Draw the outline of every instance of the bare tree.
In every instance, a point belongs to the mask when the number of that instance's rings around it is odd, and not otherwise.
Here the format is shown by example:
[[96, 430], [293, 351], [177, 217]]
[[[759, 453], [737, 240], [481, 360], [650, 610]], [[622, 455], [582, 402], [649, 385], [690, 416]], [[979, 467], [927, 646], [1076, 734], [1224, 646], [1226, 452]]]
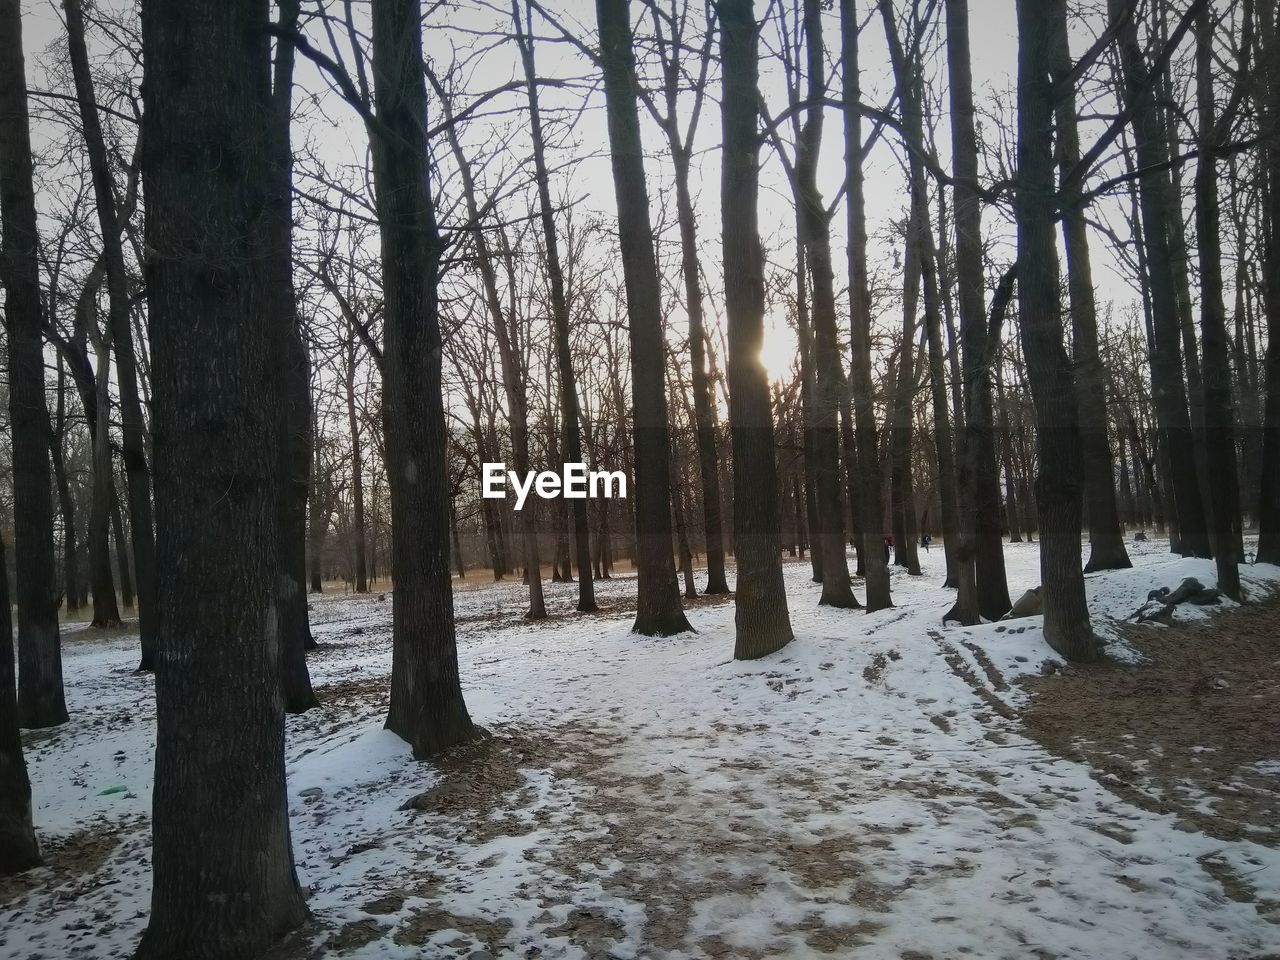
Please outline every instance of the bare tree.
[[141, 958], [256, 956], [308, 915], [293, 865], [286, 789], [276, 579], [280, 571], [278, 510], [285, 414], [284, 361], [271, 254], [274, 140], [267, 0], [195, 0], [182, 4], [145, 0], [141, 13], [145, 63], [143, 153], [149, 319], [153, 363], [166, 373], [153, 384], [160, 655], [156, 665], [157, 730], [151, 918], [136, 955]]
[[637, 105], [635, 65], [627, 0], [597, 0], [601, 65], [603, 69], [621, 252], [626, 288], [631, 351], [633, 427], [638, 590], [638, 609], [633, 631], [646, 635], [667, 636], [690, 629], [681, 607], [672, 552], [669, 424], [663, 372], [664, 358], [661, 297], [650, 219]]
[[5, 289], [5, 327], [8, 343], [9, 404], [13, 451], [14, 506], [18, 629], [18, 712], [23, 727], [51, 727], [67, 721], [62, 679], [50, 474], [50, 423], [46, 403], [36, 214], [19, 0], [0, 1], [4, 29], [0, 34], [0, 228], [0, 279]]
[[730, 414], [734, 462], [734, 538], [737, 575], [735, 602], [735, 659], [755, 659], [780, 649], [793, 639], [781, 567], [781, 510], [768, 379], [760, 358], [764, 313], [764, 259], [758, 232], [758, 64], [756, 27], [752, 0], [722, 0], [719, 7], [721, 23], [721, 56], [723, 68], [721, 206], [729, 353], [728, 363]]

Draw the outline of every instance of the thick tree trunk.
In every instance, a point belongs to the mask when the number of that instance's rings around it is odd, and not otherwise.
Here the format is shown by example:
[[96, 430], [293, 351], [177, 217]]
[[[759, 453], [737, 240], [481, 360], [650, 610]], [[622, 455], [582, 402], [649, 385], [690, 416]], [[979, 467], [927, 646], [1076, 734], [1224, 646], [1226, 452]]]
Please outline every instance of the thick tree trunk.
[[720, 5], [722, 76], [722, 244], [726, 283], [730, 421], [734, 468], [734, 541], [737, 572], [735, 603], [735, 659], [756, 659], [785, 646], [793, 637], [784, 585], [781, 560], [780, 503], [773, 420], [767, 375], [760, 358], [764, 326], [764, 259], [758, 231], [758, 62], [756, 29], [752, 0], [725, 0]]
[[372, 8], [374, 69], [378, 125], [373, 141], [378, 217], [381, 231], [384, 298], [383, 416], [392, 523], [393, 633], [391, 704], [386, 726], [412, 744], [415, 756], [423, 759], [480, 734], [468, 713], [460, 687], [449, 559], [448, 520], [447, 434], [443, 402], [438, 297], [439, 263], [442, 250], [429, 185], [429, 158], [424, 132], [426, 102], [419, 3], [415, 0], [374, 0]]
[[1054, 237], [1055, 189], [1052, 148], [1054, 87], [1049, 71], [1053, 36], [1049, 7], [1040, 0], [1018, 0], [1018, 87], [1017, 166], [1018, 293], [1021, 334], [1037, 420], [1039, 470], [1036, 485], [1041, 531], [1041, 581], [1045, 639], [1054, 650], [1072, 661], [1094, 661], [1103, 657], [1103, 648], [1092, 632], [1085, 596], [1080, 547], [1082, 506], [1080, 484], [1083, 468], [1074, 383], [1065, 349], [1059, 302], [1059, 267]]
[[4, 318], [7, 338], [16, 548], [19, 682], [18, 707], [23, 727], [51, 727], [67, 720], [62, 681], [49, 455], [50, 423], [46, 404], [38, 256], [38, 241], [19, 0], [0, 0], [0, 143], [0, 277], [6, 296]]
[[1267, 4], [1260, 4], [1260, 42], [1269, 68], [1265, 108], [1260, 112], [1267, 145], [1264, 154], [1268, 187], [1268, 232], [1265, 243], [1266, 259], [1264, 294], [1268, 339], [1264, 369], [1265, 394], [1263, 420], [1257, 561], [1280, 564], [1280, 24]]
[[888, 566], [883, 553], [883, 506], [879, 479], [881, 470], [876, 426], [871, 365], [871, 298], [867, 256], [867, 236], [861, 114], [857, 107], [861, 99], [858, 54], [858, 30], [854, 0], [841, 0], [840, 9], [843, 68], [845, 173], [852, 353], [850, 381], [858, 465], [857, 475], [859, 523], [866, 590], [865, 605], [868, 613], [892, 606]]
[[277, 612], [279, 459], [283, 438], [284, 377], [270, 259], [272, 158], [268, 5], [264, 0], [189, 0], [182, 4], [143, 0], [143, 52], [146, 68], [142, 133], [150, 342], [155, 370], [153, 422], [160, 652], [156, 665], [157, 723], [152, 902], [149, 924], [136, 956], [141, 960], [225, 960], [259, 955], [308, 915], [294, 870], [287, 805]]
[[[156, 574], [150, 475], [146, 451], [146, 426], [139, 393], [130, 314], [128, 281], [121, 238], [122, 224], [118, 217], [109, 158], [100, 124], [86, 46], [80, 0], [63, 0], [71, 65], [94, 191], [106, 271], [109, 322], [116, 366], [122, 428], [122, 455], [127, 479], [130, 531], [136, 586], [141, 651], [140, 670], [153, 671], [158, 647], [156, 631]], [[121, 569], [121, 584], [127, 581], [128, 571]]]
[[632, 373], [634, 462], [637, 553], [638, 609], [633, 631], [647, 635], [666, 636], [690, 629], [680, 604], [673, 563], [669, 477], [670, 450], [664, 373], [665, 359], [660, 290], [649, 211], [637, 104], [634, 54], [627, 0], [596, 0], [621, 251], [628, 307]]
[[[31, 789], [24, 759], [15, 689], [13, 634], [4, 543], [0, 537], [0, 876], [21, 872], [40, 864], [40, 852], [32, 821]], [[0, 8], [0, 24], [5, 24], [5, 12]]]

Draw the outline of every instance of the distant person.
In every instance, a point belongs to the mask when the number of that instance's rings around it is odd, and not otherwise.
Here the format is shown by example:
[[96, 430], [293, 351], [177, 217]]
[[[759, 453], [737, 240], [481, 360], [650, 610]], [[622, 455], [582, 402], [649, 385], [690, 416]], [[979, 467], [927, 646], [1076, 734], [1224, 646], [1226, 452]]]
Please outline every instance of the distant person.
[[921, 545], [927, 553], [929, 552], [932, 539], [931, 535], [926, 533], [921, 535]]
[[895, 545], [893, 537], [890, 534], [883, 537], [883, 544], [884, 554], [886, 565], [891, 561], [891, 552]]

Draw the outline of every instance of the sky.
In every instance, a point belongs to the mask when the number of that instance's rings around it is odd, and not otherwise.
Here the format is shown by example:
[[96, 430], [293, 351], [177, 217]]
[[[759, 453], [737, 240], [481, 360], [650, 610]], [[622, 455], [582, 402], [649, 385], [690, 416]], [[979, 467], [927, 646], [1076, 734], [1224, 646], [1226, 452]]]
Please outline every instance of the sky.
[[[585, 211], [612, 218], [614, 205], [602, 96], [597, 87], [584, 101], [581, 82], [569, 90], [544, 90], [544, 110], [551, 120], [552, 168], [562, 171], [552, 193], [569, 197]], [[491, 6], [475, 0], [462, 0], [428, 18], [424, 34], [425, 56], [440, 71], [459, 58], [468, 62], [467, 91], [478, 93], [522, 75], [510, 44], [494, 46], [486, 34], [509, 14], [502, 0]], [[353, 110], [340, 102], [312, 64], [300, 62], [297, 73], [295, 144], [308, 143], [327, 164], [364, 164], [366, 135]], [[980, 115], [995, 113], [1000, 96], [1011, 101], [1016, 52], [1013, 0], [970, 0], [970, 17], [975, 91]], [[907, 201], [900, 150], [888, 131], [868, 158], [866, 190], [872, 265], [890, 290], [899, 286], [891, 224], [905, 213]], [[719, 303], [719, 135], [718, 80], [709, 81], [697, 138], [693, 180], [704, 266], [711, 285], [707, 307], [713, 315]], [[782, 271], [793, 268], [794, 213], [784, 172], [768, 146], [762, 152], [760, 224], [769, 261]], [[866, 0], [857, 0], [858, 16], [865, 22], [861, 42], [863, 98], [871, 104], [887, 104], [892, 87], [882, 22]], [[34, 87], [43, 82], [34, 63], [63, 31], [57, 0], [23, 0], [28, 75]], [[535, 22], [539, 73], [578, 82], [592, 77], [592, 67], [573, 45], [562, 42], [553, 26]], [[783, 376], [792, 363], [796, 343], [780, 305], [767, 317], [764, 361], [772, 376]], [[820, 179], [828, 203], [835, 197], [843, 176], [841, 118], [833, 111], [827, 114]], [[1095, 275], [1100, 301], [1130, 302], [1134, 296], [1119, 266], [1095, 234]], [[659, 132], [642, 109], [651, 206], [658, 208], [663, 188], [670, 188], [670, 171]], [[586, 45], [594, 42], [594, 4], [589, 0], [547, 0], [547, 8]], [[486, 153], [494, 137], [509, 129], [520, 143], [522, 114], [469, 123], [462, 137], [469, 148]], [[1011, 231], [995, 211], [986, 210], [983, 223], [997, 261], [1012, 259]], [[776, 60], [762, 60], [761, 88], [772, 113], [786, 104]], [[843, 213], [833, 218], [833, 247], [843, 289]], [[1073, 49], [1078, 54], [1090, 42], [1097, 24], [1081, 21], [1074, 26]], [[838, 57], [838, 24], [833, 14], [825, 20], [829, 62]], [[890, 295], [882, 301], [880, 323], [893, 329], [898, 306]], [[949, 137], [943, 117], [936, 133], [941, 162], [949, 164]], [[496, 110], [522, 107], [524, 92], [514, 91], [493, 102]], [[936, 55], [924, 68], [945, 82], [945, 63]], [[314, 26], [308, 32], [317, 46], [329, 49], [324, 32]], [[992, 122], [980, 119], [980, 137], [995, 138]], [[764, 27], [762, 46], [774, 43], [775, 30]], [[1087, 144], [1097, 132], [1085, 124], [1081, 139]], [[356, 4], [357, 23], [365, 22], [367, 6]], [[106, 0], [113, 8], [128, 9], [127, 0]], [[642, 9], [638, 0], [632, 0], [633, 23]], [[678, 291], [679, 279], [673, 274], [668, 281]], [[573, 117], [571, 130], [562, 118]], [[677, 239], [672, 223], [669, 241]]]

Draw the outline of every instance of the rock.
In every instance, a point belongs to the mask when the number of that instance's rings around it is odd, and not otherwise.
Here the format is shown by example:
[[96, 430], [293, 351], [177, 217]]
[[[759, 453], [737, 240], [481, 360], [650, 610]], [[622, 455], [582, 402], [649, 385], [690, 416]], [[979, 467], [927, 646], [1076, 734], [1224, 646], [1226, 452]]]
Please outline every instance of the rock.
[[1161, 587], [1154, 590], [1150, 591], [1147, 596], [1148, 601], [1164, 600], [1169, 595], [1170, 591], [1168, 587]]
[[1039, 670], [1040, 674], [1047, 677], [1059, 673], [1062, 669], [1061, 664], [1056, 661], [1046, 659], [1041, 664]]
[[315, 799], [323, 796], [324, 790], [319, 787], [310, 787], [299, 791], [299, 796], [309, 799]]
[[1040, 592], [1041, 588], [1037, 587], [1025, 592], [1001, 620], [1009, 620], [1039, 615], [1043, 613]]

